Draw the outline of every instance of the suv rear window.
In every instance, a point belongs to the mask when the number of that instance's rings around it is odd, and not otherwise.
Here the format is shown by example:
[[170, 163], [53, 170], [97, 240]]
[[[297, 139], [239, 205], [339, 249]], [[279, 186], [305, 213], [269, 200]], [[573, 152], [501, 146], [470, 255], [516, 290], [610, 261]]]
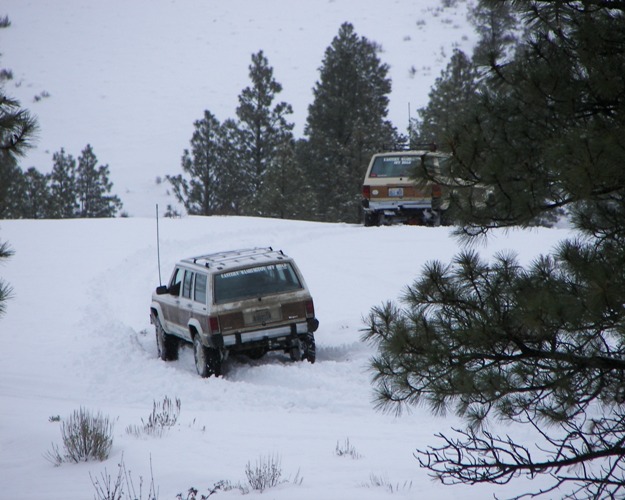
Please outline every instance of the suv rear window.
[[301, 289], [302, 286], [290, 262], [253, 267], [214, 275], [214, 292], [216, 304], [241, 300], [248, 298], [280, 293]]
[[370, 177], [408, 177], [420, 163], [421, 158], [416, 156], [382, 156], [375, 159], [374, 164], [371, 170]]

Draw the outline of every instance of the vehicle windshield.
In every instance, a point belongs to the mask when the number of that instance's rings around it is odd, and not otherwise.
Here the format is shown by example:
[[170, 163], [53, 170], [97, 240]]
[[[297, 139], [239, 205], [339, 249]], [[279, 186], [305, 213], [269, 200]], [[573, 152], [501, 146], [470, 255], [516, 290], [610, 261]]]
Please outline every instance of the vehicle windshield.
[[248, 298], [280, 293], [301, 289], [302, 286], [293, 268], [290, 263], [281, 263], [254, 267], [216, 274], [214, 278], [214, 299], [216, 304], [242, 300]]

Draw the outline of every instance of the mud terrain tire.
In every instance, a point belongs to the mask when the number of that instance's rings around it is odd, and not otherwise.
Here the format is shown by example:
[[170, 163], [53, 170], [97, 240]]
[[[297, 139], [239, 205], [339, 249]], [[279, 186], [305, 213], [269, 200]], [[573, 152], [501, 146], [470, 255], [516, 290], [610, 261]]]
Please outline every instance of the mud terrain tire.
[[212, 376], [221, 376], [221, 357], [219, 351], [215, 349], [205, 347], [202, 343], [199, 335], [196, 334], [193, 338], [194, 354], [195, 364], [197, 372], [203, 379]]
[[305, 337], [302, 340], [302, 348], [303, 352], [302, 356], [302, 360], [308, 360], [311, 364], [315, 363], [316, 357], [316, 348], [315, 341], [313, 333], [310, 332], [303, 336]]
[[162, 326], [160, 319], [156, 316], [154, 316], [155, 331], [158, 355], [161, 360], [166, 361], [170, 361], [177, 360], [178, 358], [179, 341], [175, 336], [167, 334]]

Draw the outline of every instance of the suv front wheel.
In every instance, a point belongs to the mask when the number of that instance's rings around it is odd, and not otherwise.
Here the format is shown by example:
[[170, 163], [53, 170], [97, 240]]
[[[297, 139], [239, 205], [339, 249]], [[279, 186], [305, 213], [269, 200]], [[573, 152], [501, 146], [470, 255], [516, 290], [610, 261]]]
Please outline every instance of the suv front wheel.
[[178, 352], [179, 344], [178, 340], [175, 336], [167, 334], [162, 326], [159, 317], [153, 314], [153, 322], [155, 326], [155, 331], [158, 355], [161, 360], [166, 361], [178, 360]]
[[197, 372], [201, 377], [206, 378], [212, 375], [217, 376], [221, 376], [221, 355], [217, 349], [209, 348], [205, 347], [202, 343], [199, 335], [197, 333], [193, 338], [194, 354], [195, 364]]

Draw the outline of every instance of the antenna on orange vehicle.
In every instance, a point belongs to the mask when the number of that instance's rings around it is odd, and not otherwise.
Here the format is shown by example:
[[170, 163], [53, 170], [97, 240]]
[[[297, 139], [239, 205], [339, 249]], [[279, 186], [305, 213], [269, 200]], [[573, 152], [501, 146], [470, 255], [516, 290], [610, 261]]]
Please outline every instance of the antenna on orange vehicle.
[[159, 221], [158, 204], [156, 204], [156, 222], [157, 244], [157, 260], [158, 264], [159, 282], [159, 286], [162, 286], [161, 270], [160, 261], [160, 244], [159, 225]]
[[408, 149], [412, 149], [411, 144], [413, 139], [411, 113], [411, 105], [409, 101], [408, 103]]

